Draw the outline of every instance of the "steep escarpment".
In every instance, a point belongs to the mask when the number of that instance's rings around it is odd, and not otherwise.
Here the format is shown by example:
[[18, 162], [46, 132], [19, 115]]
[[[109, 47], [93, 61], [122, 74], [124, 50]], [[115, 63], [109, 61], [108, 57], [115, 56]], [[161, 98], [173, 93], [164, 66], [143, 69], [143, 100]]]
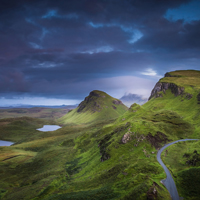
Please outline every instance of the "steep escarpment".
[[150, 98], [149, 96], [149, 100], [154, 97], [156, 98], [159, 97], [163, 97], [163, 94], [159, 92], [161, 92], [165, 93], [167, 91], [165, 90], [171, 89], [171, 92], [176, 96], [180, 95], [184, 93], [184, 87], [180, 87], [173, 83], [159, 82], [155, 84], [155, 86], [151, 93]]
[[58, 121], [62, 122], [60, 123], [69, 123], [78, 124], [96, 122], [100, 120], [108, 120], [116, 118], [123, 114], [123, 113], [127, 111], [128, 108], [119, 100], [115, 98], [112, 97], [106, 93], [101, 91], [95, 90], [94, 90], [80, 103], [78, 107], [69, 113], [68, 113]]
[[102, 100], [107, 96], [102, 92], [98, 91], [94, 91], [90, 92], [89, 96], [85, 97], [84, 101], [81, 102], [78, 107], [77, 112], [86, 112], [84, 111], [90, 110], [94, 112], [99, 111], [103, 108], [101, 106], [100, 104], [102, 103], [98, 102]]
[[157, 111], [161, 110], [172, 111], [177, 114], [188, 122], [196, 129], [197, 134], [200, 130], [199, 117], [200, 117], [199, 113], [200, 109], [199, 105], [200, 103], [200, 71], [194, 70], [181, 70], [179, 71], [169, 72], [165, 74], [165, 76], [158, 81], [152, 91], [148, 102], [142, 107], [153, 111]]
[[193, 89], [195, 89], [200, 90], [200, 86], [199, 88], [200, 82], [200, 75], [199, 71], [191, 70], [180, 70], [182, 71], [167, 72], [164, 77], [157, 82], [150, 95], [149, 100], [153, 98], [163, 97], [167, 90], [171, 90], [171, 93], [175, 95], [175, 96], [179, 96], [179, 95], [183, 96], [187, 99], [191, 99], [193, 96], [192, 91], [193, 93]]

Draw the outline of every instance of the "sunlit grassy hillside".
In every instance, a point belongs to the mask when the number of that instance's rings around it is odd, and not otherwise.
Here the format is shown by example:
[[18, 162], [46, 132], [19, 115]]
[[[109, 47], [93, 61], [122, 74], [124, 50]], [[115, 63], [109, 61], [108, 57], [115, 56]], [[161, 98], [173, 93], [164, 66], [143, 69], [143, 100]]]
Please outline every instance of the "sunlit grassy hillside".
[[116, 118], [125, 113], [128, 108], [119, 100], [112, 97], [104, 92], [96, 90], [95, 90], [90, 93], [88, 97], [86, 97], [84, 101], [81, 102], [78, 107], [67, 114], [57, 121], [61, 122], [59, 123], [68, 124], [85, 124], [100, 121], [112, 119]]
[[[9, 147], [0, 147], [0, 196], [2, 200], [22, 199], [27, 200], [54, 200], [61, 200], [65, 199], [82, 200], [88, 199], [97, 200], [151, 200], [171, 200], [170, 195], [160, 181], [166, 177], [163, 169], [157, 161], [156, 156], [157, 150], [166, 143], [184, 138], [195, 138], [200, 139], [200, 92], [198, 79], [199, 71], [175, 71], [160, 80], [158, 90], [154, 90], [152, 98], [144, 105], [133, 104], [126, 112], [122, 111], [115, 113], [121, 104], [113, 103], [114, 99], [101, 92], [96, 92], [80, 104], [78, 108], [59, 120], [59, 123], [66, 123], [62, 128], [52, 132], [40, 132], [35, 129], [41, 127], [41, 123], [49, 123], [51, 122], [33, 121], [29, 118], [17, 119], [13, 121], [9, 119], [1, 120], [1, 139], [16, 141], [16, 145]], [[174, 145], [163, 155], [164, 161], [174, 177], [180, 194], [185, 199], [199, 199], [199, 184], [198, 179], [200, 172], [199, 160], [195, 165], [191, 165], [200, 153], [199, 141]], [[163, 87], [162, 83], [174, 83], [167, 89]], [[112, 121], [110, 116], [112, 112]]]

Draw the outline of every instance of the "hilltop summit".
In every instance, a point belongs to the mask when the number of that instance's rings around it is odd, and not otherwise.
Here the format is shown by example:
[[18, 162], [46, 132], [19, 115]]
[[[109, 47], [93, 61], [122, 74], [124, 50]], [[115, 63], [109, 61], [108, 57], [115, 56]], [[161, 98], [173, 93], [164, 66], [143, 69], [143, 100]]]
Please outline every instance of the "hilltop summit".
[[123, 104], [120, 100], [116, 99], [110, 99], [113, 98], [104, 92], [96, 90], [95, 90], [91, 92], [90, 92], [89, 96], [85, 97], [84, 101], [83, 101], [79, 104], [77, 112], [84, 112], [88, 111], [95, 112], [99, 112], [105, 107], [109, 100], [112, 100], [113, 106], [112, 104], [113, 109], [117, 109], [115, 105], [119, 105], [119, 104], [123, 105]]
[[102, 91], [96, 90], [94, 90], [81, 102], [77, 108], [72, 111], [61, 118], [60, 121], [63, 123], [73, 123], [78, 124], [85, 123], [89, 123], [101, 120], [107, 120], [119, 117], [121, 115], [125, 112], [126, 112], [128, 108], [119, 100], [115, 98], [112, 97], [106, 93]]

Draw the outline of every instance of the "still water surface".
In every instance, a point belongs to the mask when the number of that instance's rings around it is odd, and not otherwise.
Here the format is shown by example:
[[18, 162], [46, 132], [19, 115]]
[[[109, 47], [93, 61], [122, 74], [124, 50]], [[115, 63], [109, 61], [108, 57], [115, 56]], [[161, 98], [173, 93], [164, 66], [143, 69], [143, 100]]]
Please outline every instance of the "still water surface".
[[15, 143], [7, 141], [0, 140], [0, 146], [9, 146]]
[[56, 125], [45, 125], [41, 128], [37, 129], [37, 130], [45, 132], [50, 131], [54, 131], [61, 128], [60, 126]]

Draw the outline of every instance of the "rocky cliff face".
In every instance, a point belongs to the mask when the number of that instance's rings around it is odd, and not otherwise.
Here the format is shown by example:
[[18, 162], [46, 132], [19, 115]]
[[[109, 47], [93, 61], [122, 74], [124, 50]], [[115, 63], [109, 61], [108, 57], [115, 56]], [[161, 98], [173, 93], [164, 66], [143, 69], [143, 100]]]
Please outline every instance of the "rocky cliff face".
[[84, 107], [85, 109], [89, 103], [91, 103], [94, 105], [92, 106], [95, 111], [95, 109], [98, 110], [102, 107], [94, 100], [97, 98], [105, 98], [105, 95], [102, 94], [102, 96], [99, 92], [95, 91], [91, 91], [93, 92], [90, 92], [89, 96], [85, 97], [84, 101], [83, 101], [79, 104], [77, 112], [79, 112], [83, 111]]
[[119, 100], [113, 100], [113, 102], [112, 100], [113, 104], [117, 105], [121, 104], [122, 105], [124, 104]]
[[180, 87], [173, 83], [162, 82], [158, 82], [153, 89], [149, 98], [149, 100], [154, 97], [156, 98], [158, 97], [162, 97], [162, 94], [158, 93], [162, 91], [165, 93], [166, 90], [171, 89], [171, 92], [176, 96], [180, 95], [184, 93], [184, 87]]

